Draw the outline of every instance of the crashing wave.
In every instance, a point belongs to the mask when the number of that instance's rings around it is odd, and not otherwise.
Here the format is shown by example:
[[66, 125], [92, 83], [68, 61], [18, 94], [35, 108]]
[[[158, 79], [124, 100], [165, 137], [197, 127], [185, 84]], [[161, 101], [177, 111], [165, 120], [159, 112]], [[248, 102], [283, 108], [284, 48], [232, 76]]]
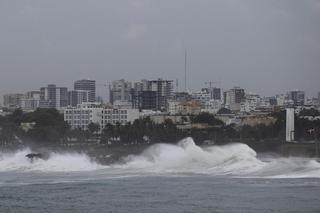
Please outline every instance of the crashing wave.
[[165, 144], [156, 144], [148, 148], [139, 155], [132, 155], [125, 158], [123, 163], [114, 164], [107, 166], [101, 165], [91, 160], [87, 155], [77, 153], [69, 154], [50, 153], [48, 160], [38, 159], [31, 163], [25, 156], [31, 151], [29, 149], [21, 150], [11, 154], [5, 153], [0, 153], [0, 172], [12, 171], [27, 172], [70, 172], [93, 171], [100, 175], [129, 175], [134, 174], [138, 175], [161, 174], [165, 175], [176, 174], [204, 174], [217, 176], [220, 175], [225, 175], [241, 177], [289, 178], [320, 177], [320, 164], [316, 160], [307, 158], [277, 158], [259, 159], [256, 152], [248, 146], [244, 144], [237, 143], [220, 146], [212, 146], [203, 148], [196, 145], [191, 138], [186, 138], [175, 145]]
[[157, 144], [147, 149], [140, 155], [127, 157], [124, 164], [116, 166], [117, 168], [128, 169], [135, 169], [141, 172], [166, 173], [189, 173], [215, 175], [228, 175], [244, 177], [274, 177], [279, 178], [284, 177], [288, 178], [313, 177], [320, 177], [320, 164], [316, 160], [305, 158], [270, 158], [266, 160], [261, 160], [257, 157], [257, 153], [247, 145], [239, 143], [230, 144], [221, 146], [212, 146], [204, 148], [197, 146], [191, 138], [187, 138], [175, 145], [161, 144]]

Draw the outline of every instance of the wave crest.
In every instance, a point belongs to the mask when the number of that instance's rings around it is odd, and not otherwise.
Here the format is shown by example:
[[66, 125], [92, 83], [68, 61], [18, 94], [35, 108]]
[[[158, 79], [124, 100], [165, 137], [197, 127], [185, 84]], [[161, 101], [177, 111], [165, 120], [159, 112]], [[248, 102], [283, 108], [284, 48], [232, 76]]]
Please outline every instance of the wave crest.
[[140, 175], [159, 174], [163, 175], [178, 174], [204, 174], [217, 176], [220, 175], [228, 175], [240, 177], [286, 178], [300, 178], [311, 177], [320, 178], [320, 163], [314, 159], [306, 158], [279, 158], [271, 157], [262, 159], [257, 157], [257, 153], [247, 145], [238, 143], [231, 144], [220, 146], [200, 147], [195, 144], [192, 138], [186, 138], [175, 145], [167, 144], [156, 144], [149, 147], [139, 155], [131, 155], [124, 158], [124, 162], [107, 166], [101, 165], [93, 161], [86, 154], [70, 153], [63, 154], [59, 153], [51, 153], [48, 160], [37, 159], [32, 163], [24, 156], [32, 151], [28, 149], [21, 150], [11, 154], [5, 153], [0, 153], [0, 172], [12, 171], [27, 172], [68, 172], [97, 171], [97, 175], [109, 176], [118, 175], [126, 175], [131, 174]]
[[247, 145], [239, 143], [230, 144], [221, 146], [212, 146], [204, 148], [197, 146], [191, 138], [186, 138], [176, 145], [162, 144], [156, 144], [147, 149], [140, 155], [127, 157], [124, 164], [116, 166], [117, 168], [128, 169], [135, 169], [144, 172], [169, 173], [190, 173], [216, 175], [229, 175], [245, 177], [290, 177], [294, 178], [311, 177], [320, 177], [320, 164], [316, 160], [305, 158], [271, 158], [262, 160], [257, 157], [257, 153]]

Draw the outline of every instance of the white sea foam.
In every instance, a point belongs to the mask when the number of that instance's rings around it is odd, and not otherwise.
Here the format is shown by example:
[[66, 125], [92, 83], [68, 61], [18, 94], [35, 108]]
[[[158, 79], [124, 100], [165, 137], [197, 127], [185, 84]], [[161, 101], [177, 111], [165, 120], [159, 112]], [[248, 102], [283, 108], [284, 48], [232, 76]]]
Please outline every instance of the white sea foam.
[[266, 160], [261, 160], [257, 158], [257, 153], [248, 146], [244, 144], [237, 143], [221, 146], [214, 146], [203, 148], [197, 146], [191, 138], [186, 138], [176, 145], [160, 144], [152, 146], [146, 150], [140, 155], [127, 157], [124, 164], [114, 167], [125, 169], [135, 169], [140, 172], [163, 173], [190, 173], [216, 175], [229, 175], [243, 177], [290, 178], [315, 177], [320, 177], [320, 164], [315, 160], [307, 158], [270, 158]]
[[14, 153], [0, 153], [0, 171], [18, 171], [22, 172], [22, 171], [26, 172], [30, 171], [51, 172], [63, 172], [86, 171], [91, 171], [96, 170], [102, 167], [98, 164], [92, 161], [91, 161], [89, 157], [83, 154], [75, 153], [62, 154], [56, 153], [50, 153], [48, 160], [38, 159], [34, 159], [32, 163], [26, 156], [27, 154], [31, 153], [30, 149], [23, 149], [25, 150], [20, 150]]
[[196, 174], [219, 175], [225, 175], [241, 177], [285, 178], [298, 178], [313, 177], [320, 178], [320, 164], [316, 160], [308, 158], [277, 158], [271, 157], [267, 159], [259, 159], [256, 152], [246, 145], [238, 143], [221, 146], [212, 146], [203, 148], [196, 145], [191, 138], [186, 138], [176, 145], [164, 144], [157, 144], [147, 148], [144, 152], [139, 155], [132, 155], [125, 158], [124, 163], [103, 166], [95, 162], [91, 161], [89, 157], [83, 154], [67, 154], [51, 153], [48, 160], [37, 159], [32, 163], [24, 156], [32, 151], [28, 149], [22, 150], [10, 154], [0, 153], [0, 172], [10, 171], [31, 172], [37, 171], [44, 172], [66, 172], [89, 171], [96, 171], [100, 179], [104, 176], [148, 175], [153, 174], [173, 175], [180, 174]]

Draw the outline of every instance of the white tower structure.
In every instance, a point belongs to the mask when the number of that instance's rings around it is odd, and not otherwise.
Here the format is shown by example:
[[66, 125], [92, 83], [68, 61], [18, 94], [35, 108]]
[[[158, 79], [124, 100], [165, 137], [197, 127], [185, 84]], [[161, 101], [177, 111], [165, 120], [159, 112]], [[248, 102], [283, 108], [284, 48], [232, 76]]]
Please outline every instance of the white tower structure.
[[291, 142], [294, 141], [294, 108], [287, 108], [286, 111], [286, 140], [287, 142]]

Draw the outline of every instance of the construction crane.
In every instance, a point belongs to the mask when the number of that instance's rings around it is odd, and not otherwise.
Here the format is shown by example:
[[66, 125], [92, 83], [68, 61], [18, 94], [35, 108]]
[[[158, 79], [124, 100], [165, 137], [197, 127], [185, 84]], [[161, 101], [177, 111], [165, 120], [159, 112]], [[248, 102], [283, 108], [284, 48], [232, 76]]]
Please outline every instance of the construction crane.
[[209, 89], [210, 87], [211, 89], [214, 84], [218, 84], [219, 88], [221, 88], [221, 81], [208, 81], [210, 82], [205, 82], [205, 85], [209, 85]]

